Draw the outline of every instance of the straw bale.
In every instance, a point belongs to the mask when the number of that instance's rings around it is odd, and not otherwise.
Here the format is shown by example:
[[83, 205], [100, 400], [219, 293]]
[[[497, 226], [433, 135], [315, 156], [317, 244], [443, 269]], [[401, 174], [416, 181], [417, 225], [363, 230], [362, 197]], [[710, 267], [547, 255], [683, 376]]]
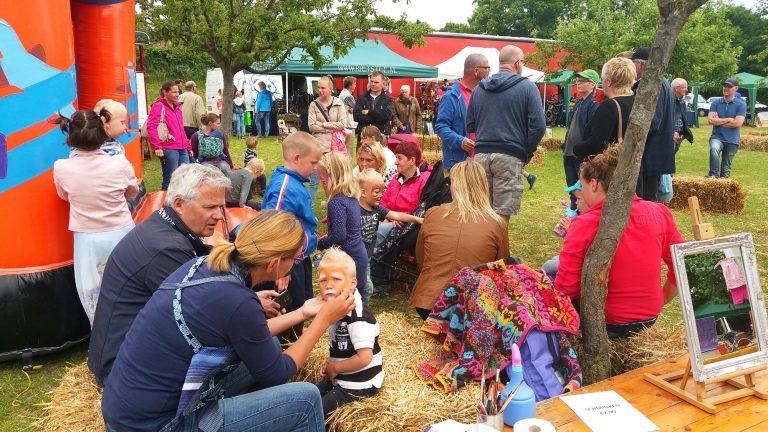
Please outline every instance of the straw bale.
[[768, 134], [764, 135], [755, 135], [749, 134], [741, 138], [740, 149], [743, 150], [760, 151], [764, 152], [768, 151]]
[[614, 376], [661, 360], [678, 356], [686, 352], [686, 345], [685, 334], [683, 326], [679, 324], [671, 328], [664, 328], [658, 325], [645, 329], [626, 339], [614, 339], [610, 341], [611, 374]]
[[746, 135], [757, 136], [768, 136], [768, 129], [746, 129]]
[[429, 150], [433, 150], [440, 151], [442, 147], [440, 139], [438, 135], [434, 134], [431, 135], [427, 134], [416, 134], [422, 149], [422, 151]]
[[543, 138], [538, 145], [544, 147], [546, 151], [561, 151], [561, 145], [563, 144], [564, 140], [560, 138], [551, 138]]
[[[334, 432], [369, 431], [389, 432], [410, 431], [423, 431], [427, 426], [449, 418], [466, 423], [472, 423], [476, 420], [473, 406], [479, 395], [479, 384], [472, 383], [452, 394], [444, 395], [418, 379], [409, 366], [421, 363], [442, 353], [440, 345], [432, 338], [418, 330], [418, 323], [407, 321], [402, 314], [394, 312], [384, 312], [376, 315], [382, 331], [379, 340], [382, 349], [385, 375], [383, 388], [375, 397], [362, 399], [342, 406], [329, 417], [330, 430]], [[319, 371], [328, 356], [327, 337], [315, 346], [297, 379], [312, 382], [319, 381]]]
[[544, 165], [546, 150], [543, 146], [538, 146], [531, 160], [529, 161], [528, 166], [540, 166]]
[[50, 393], [52, 401], [42, 404], [44, 415], [33, 423], [33, 427], [46, 431], [102, 431], [106, 429], [101, 412], [101, 402], [102, 390], [97, 384], [93, 375], [84, 362], [68, 368], [58, 387]]
[[442, 152], [440, 149], [436, 150], [429, 149], [431, 150], [423, 150], [422, 152], [422, 158], [432, 165], [438, 161], [442, 161]]
[[702, 210], [715, 213], [739, 214], [743, 211], [745, 204], [746, 192], [737, 181], [733, 179], [695, 177], [673, 176], [673, 199], [667, 204], [670, 208], [678, 210], [688, 210], [688, 197], [697, 196]]

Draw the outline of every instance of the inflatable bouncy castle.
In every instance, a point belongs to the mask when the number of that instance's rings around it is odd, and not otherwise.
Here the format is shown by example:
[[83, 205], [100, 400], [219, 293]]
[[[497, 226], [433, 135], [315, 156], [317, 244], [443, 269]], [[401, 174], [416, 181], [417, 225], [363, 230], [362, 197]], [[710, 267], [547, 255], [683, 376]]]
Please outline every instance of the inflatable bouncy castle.
[[110, 98], [124, 103], [128, 109], [131, 132], [120, 138], [137, 175], [141, 179], [141, 151], [138, 134], [138, 109], [136, 93], [134, 37], [134, 0], [27, 0], [23, 2], [0, 1], [0, 226], [5, 228], [0, 245], [0, 359], [17, 358], [23, 354], [54, 352], [88, 337], [90, 328], [76, 292], [72, 266], [73, 237], [68, 228], [68, 204], [57, 196], [53, 181], [52, 168], [55, 160], [69, 157], [64, 134], [48, 121], [60, 113], [68, 117], [77, 109], [90, 108], [100, 99]]

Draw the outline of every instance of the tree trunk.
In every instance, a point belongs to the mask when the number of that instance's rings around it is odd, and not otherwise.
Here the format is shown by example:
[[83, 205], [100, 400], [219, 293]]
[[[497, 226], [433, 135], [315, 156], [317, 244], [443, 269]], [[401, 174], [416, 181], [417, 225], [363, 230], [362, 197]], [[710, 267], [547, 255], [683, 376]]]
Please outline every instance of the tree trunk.
[[233, 114], [233, 108], [234, 88], [233, 79], [235, 71], [232, 65], [220, 64], [223, 80], [223, 89], [222, 98], [223, 100], [221, 116], [221, 131], [225, 136], [229, 136], [232, 130]]
[[581, 311], [584, 357], [581, 361], [586, 384], [594, 383], [610, 377], [609, 343], [605, 326], [605, 302], [610, 265], [628, 220], [636, 186], [646, 139], [655, 110], [663, 76], [680, 32], [690, 15], [707, 0], [658, 0], [660, 20], [648, 62], [635, 99], [618, 164], [606, 197], [598, 231], [584, 261], [581, 278]]

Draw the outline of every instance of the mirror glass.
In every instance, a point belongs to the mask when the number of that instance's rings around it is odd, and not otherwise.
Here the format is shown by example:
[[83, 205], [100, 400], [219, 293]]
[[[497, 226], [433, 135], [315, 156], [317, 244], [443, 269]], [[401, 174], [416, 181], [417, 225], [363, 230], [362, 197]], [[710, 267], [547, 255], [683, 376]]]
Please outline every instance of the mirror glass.
[[694, 378], [698, 382], [751, 367], [768, 364], [768, 347], [766, 343], [766, 313], [751, 234], [738, 234], [714, 239], [691, 242], [672, 246], [676, 276]]

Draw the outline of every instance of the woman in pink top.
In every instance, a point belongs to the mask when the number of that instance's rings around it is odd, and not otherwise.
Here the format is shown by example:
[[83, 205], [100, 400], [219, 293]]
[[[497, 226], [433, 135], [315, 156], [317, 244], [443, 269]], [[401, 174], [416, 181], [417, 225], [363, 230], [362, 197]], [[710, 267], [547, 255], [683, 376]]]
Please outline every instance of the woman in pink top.
[[133, 168], [125, 157], [111, 157], [99, 147], [110, 138], [116, 138], [125, 132], [127, 112], [122, 108], [113, 109], [114, 114], [103, 108], [98, 114], [91, 110], [79, 110], [69, 119], [61, 116], [56, 122], [67, 135], [67, 144], [74, 148], [69, 158], [56, 161], [54, 165], [54, 180], [58, 195], [70, 203], [69, 229], [74, 232], [74, 268], [76, 285], [81, 302], [92, 325], [100, 290], [101, 276], [108, 257], [115, 246], [134, 226], [127, 200], [137, 195], [138, 187]]
[[[192, 155], [191, 145], [185, 134], [181, 105], [178, 101], [179, 95], [179, 87], [172, 81], [167, 81], [162, 84], [159, 98], [152, 105], [147, 121], [147, 131], [149, 140], [161, 162], [162, 174], [162, 190], [167, 190], [171, 175], [181, 164], [190, 162]], [[158, 128], [159, 123], [165, 123], [169, 135], [164, 141], [159, 138]]]

